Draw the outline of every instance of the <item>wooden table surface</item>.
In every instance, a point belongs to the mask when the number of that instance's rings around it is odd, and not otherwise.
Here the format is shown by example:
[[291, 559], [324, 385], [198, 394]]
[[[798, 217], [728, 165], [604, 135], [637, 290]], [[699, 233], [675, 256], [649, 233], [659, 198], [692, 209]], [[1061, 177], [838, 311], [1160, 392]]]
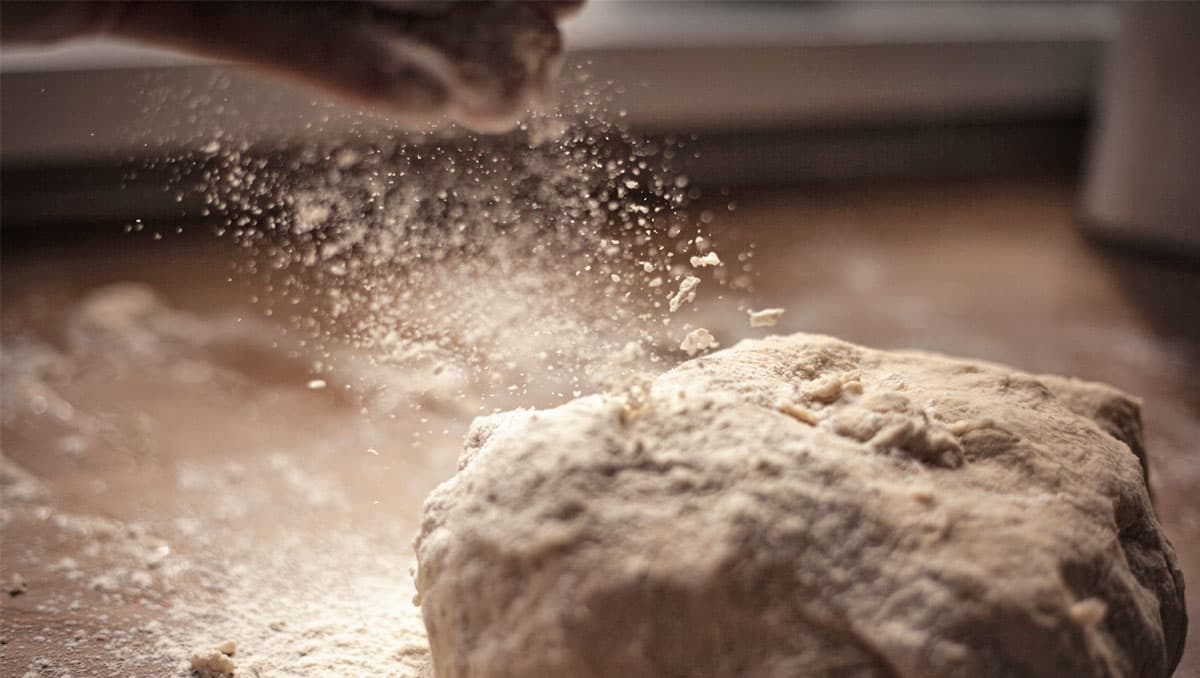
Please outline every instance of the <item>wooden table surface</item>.
[[[325, 389], [308, 388], [313, 360], [252, 303], [253, 283], [228, 281], [234, 252], [227, 242], [203, 235], [153, 238], [114, 230], [111, 238], [4, 245], [2, 267], [3, 393], [2, 446], [5, 457], [0, 562], [5, 589], [0, 614], [0, 675], [163, 675], [179, 669], [182, 649], [206, 632], [214, 644], [278, 607], [278, 616], [364, 619], [362, 633], [382, 643], [375, 658], [357, 645], [333, 673], [364, 672], [402, 651], [379, 607], [412, 590], [404, 570], [411, 558], [408, 542], [427, 490], [452, 473], [462, 433], [483, 403], [433, 398], [422, 411], [363, 412], [335, 374]], [[1142, 398], [1153, 489], [1161, 519], [1183, 563], [1191, 611], [1200, 608], [1200, 270], [1109, 252], [1084, 242], [1073, 227], [1074, 187], [1059, 180], [994, 181], [805, 189], [741, 194], [736, 211], [717, 210], [715, 230], [718, 252], [756, 243], [754, 305], [788, 309], [777, 330], [825, 333], [880, 348], [919, 348], [1110, 383]], [[754, 335], [733, 299], [703, 298], [694, 318], [725, 344]], [[277, 675], [303, 675], [310, 652], [297, 644], [291, 665], [286, 649], [272, 648]], [[1200, 676], [1200, 632], [1194, 622], [1179, 676]], [[276, 640], [264, 629], [238, 641], [251, 659]], [[259, 598], [255, 581], [303, 583]], [[162, 297], [160, 303], [135, 288], [103, 288], [122, 281], [143, 283]], [[27, 587], [16, 593], [17, 573]]]

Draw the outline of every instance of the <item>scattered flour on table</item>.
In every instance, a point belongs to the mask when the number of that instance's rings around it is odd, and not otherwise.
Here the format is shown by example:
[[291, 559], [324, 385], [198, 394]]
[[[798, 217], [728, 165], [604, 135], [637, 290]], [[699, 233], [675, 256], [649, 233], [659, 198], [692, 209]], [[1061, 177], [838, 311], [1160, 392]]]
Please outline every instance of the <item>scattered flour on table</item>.
[[[121, 284], [95, 289], [66, 311], [69, 343], [60, 348], [30, 336], [4, 337], [1, 350], [5, 437], [21, 425], [35, 425], [90, 440], [96, 449], [109, 448], [106, 464], [135, 459], [140, 466], [172, 468], [175, 480], [148, 492], [172, 491], [179, 503], [177, 514], [148, 511], [136, 521], [68, 511], [54, 490], [64, 481], [60, 473], [49, 483], [9, 456], [0, 456], [0, 533], [36, 535], [36, 542], [20, 547], [4, 544], [2, 575], [4, 605], [29, 610], [16, 615], [4, 610], [0, 664], [38, 676], [122, 675], [292, 677], [319, 675], [422, 677], [427, 649], [411, 576], [410, 526], [402, 523], [355, 529], [348, 491], [299, 451], [248, 450], [244, 458], [214, 466], [213, 461], [160, 457], [161, 450], [126, 449], [145, 417], [139, 412], [96, 412], [77, 396], [76, 374], [86, 373], [105, 382], [130, 374], [155, 374], [159, 384], [179, 391], [248, 392], [243, 362], [225, 362], [225, 347], [236, 347], [234, 355], [285, 353], [276, 334], [249, 320], [219, 315], [201, 317], [173, 309], [143, 285]], [[389, 398], [418, 400], [430, 415], [457, 402], [452, 395], [407, 372], [393, 372]], [[303, 391], [304, 360], [277, 358], [273, 369], [291, 371], [295, 390]], [[271, 534], [256, 533], [251, 517], [278, 512]], [[57, 460], [69, 466], [99, 463], [102, 457], [81, 459], [71, 456]], [[37, 459], [37, 451], [12, 449], [22, 460]], [[315, 517], [334, 522], [334, 529], [313, 528]]]
[[[245, 511], [263, 512], [280, 503], [281, 495], [265, 492], [257, 483], [270, 476], [270, 464], [245, 475], [257, 484], [230, 484], [224, 471], [190, 469], [187, 474], [207, 481], [184, 486], [180, 492], [199, 501], [203, 513], [181, 515], [152, 531], [143, 525], [63, 512], [44, 499], [5, 499], [3, 527], [37, 524], [48, 539], [70, 545], [76, 555], [34, 564], [29, 571], [59, 583], [36, 591], [26, 587], [24, 577], [6, 578], [8, 595], [38, 595], [37, 614], [96, 619], [91, 631], [72, 630], [72, 623], [44, 626], [17, 618], [6, 622], [6, 646], [41, 647], [49, 660], [36, 660], [27, 669], [37, 676], [98, 675], [164, 675], [220, 678], [239, 676], [282, 677], [320, 676], [425, 678], [428, 648], [411, 578], [410, 528], [403, 527], [361, 534], [293, 531], [269, 537], [243, 532], [223, 508], [231, 495], [244, 494]], [[329, 510], [301, 489], [286, 490], [282, 499], [315, 510]], [[113, 620], [106, 621], [110, 610], [131, 608]]]

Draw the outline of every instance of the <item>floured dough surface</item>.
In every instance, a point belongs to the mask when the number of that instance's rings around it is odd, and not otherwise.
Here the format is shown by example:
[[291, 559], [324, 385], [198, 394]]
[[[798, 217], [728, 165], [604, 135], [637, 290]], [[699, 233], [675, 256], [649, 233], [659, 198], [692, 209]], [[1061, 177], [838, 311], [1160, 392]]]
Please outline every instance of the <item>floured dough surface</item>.
[[657, 379], [633, 412], [620, 397], [591, 396], [548, 411], [521, 410], [476, 420], [456, 476], [439, 487], [426, 502], [418, 549], [417, 586], [438, 678], [732, 676], [1168, 676], [1180, 658], [1186, 625], [1182, 576], [1146, 493], [1138, 404], [1109, 387], [932, 355], [875, 351], [825, 337], [799, 334], [751, 341], [687, 362]]

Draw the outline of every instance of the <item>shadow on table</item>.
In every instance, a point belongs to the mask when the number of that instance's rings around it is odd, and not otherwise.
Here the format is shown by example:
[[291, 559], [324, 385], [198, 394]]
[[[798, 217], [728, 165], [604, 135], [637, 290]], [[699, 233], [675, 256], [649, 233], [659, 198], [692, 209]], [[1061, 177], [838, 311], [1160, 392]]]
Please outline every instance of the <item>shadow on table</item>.
[[1194, 258], [1191, 253], [1181, 254], [1127, 247], [1126, 244], [1093, 239], [1091, 245], [1113, 272], [1122, 288], [1144, 316], [1155, 333], [1162, 339], [1182, 349], [1184, 368], [1187, 372], [1183, 381], [1194, 406], [1200, 411], [1200, 259]]

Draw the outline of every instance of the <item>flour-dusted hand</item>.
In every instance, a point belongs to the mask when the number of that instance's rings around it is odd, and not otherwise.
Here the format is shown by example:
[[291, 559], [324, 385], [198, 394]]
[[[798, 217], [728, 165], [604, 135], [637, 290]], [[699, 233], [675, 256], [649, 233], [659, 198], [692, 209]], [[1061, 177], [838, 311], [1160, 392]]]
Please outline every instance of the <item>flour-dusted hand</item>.
[[415, 122], [442, 113], [480, 131], [499, 131], [512, 127], [528, 108], [545, 104], [560, 61], [563, 43], [556, 23], [578, 9], [583, 0], [528, 1], [516, 0], [436, 2], [393, 0], [385, 2], [4, 2], [0, 36], [5, 43], [22, 42], [48, 43], [95, 34], [107, 34], [257, 66], [310, 83], [358, 101], [383, 107]]

